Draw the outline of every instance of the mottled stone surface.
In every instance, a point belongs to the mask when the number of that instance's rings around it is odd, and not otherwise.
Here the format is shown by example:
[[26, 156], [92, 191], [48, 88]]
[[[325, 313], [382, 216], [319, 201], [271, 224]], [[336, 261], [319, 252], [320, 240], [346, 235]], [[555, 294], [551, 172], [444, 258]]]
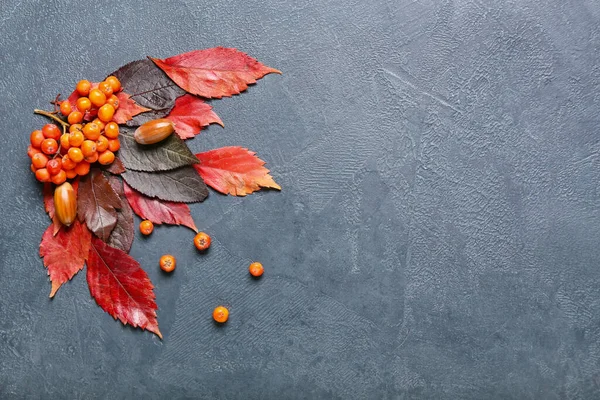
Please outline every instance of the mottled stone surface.
[[[590, 0], [523, 0], [221, 1], [85, 2], [0, 0], [0, 179], [2, 184], [0, 246], [0, 389], [1, 399], [167, 399], [591, 399], [600, 397], [600, 139], [600, 3]], [[238, 199], [212, 194], [205, 203], [191, 206], [198, 227], [213, 235], [213, 248], [203, 257], [192, 246], [193, 231], [182, 227], [160, 227], [148, 240], [137, 236], [132, 251], [155, 283], [163, 341], [149, 333], [125, 327], [100, 310], [89, 294], [84, 274], [78, 275], [49, 301], [50, 284], [37, 253], [40, 238], [49, 221], [42, 208], [41, 190], [32, 177], [25, 152], [29, 133], [45, 121], [30, 111], [43, 107], [59, 92], [65, 94], [83, 77], [96, 81], [127, 62], [149, 55], [161, 57], [218, 45], [239, 48], [285, 74], [267, 76], [242, 96], [211, 102], [226, 127], [212, 126], [189, 145], [195, 152], [227, 145], [248, 146], [266, 160], [283, 192], [269, 191]], [[230, 307], [231, 319], [223, 328], [211, 323], [211, 309], [220, 302]], [[179, 268], [170, 276], [159, 273], [158, 258], [167, 252], [177, 255]], [[267, 269], [262, 280], [252, 281], [245, 271], [251, 260], [261, 260]]]

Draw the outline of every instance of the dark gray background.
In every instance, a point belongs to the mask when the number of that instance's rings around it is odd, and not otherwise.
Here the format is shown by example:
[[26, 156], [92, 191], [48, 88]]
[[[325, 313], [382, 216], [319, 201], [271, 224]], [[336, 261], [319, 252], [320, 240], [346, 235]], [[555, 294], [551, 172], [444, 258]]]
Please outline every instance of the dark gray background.
[[[0, 164], [2, 225], [0, 243], [0, 399], [185, 398], [283, 399], [287, 398], [394, 399], [590, 399], [600, 397], [600, 216], [599, 211], [600, 3], [590, 0], [289, 1], [285, 2], [229, 1], [80, 2], [25, 2], [0, 0], [0, 143], [3, 153]], [[132, 251], [156, 284], [159, 325], [166, 339], [121, 325], [100, 309], [90, 297], [84, 274], [79, 274], [49, 301], [50, 284], [37, 253], [40, 237], [49, 222], [42, 208], [41, 190], [29, 171], [26, 149], [29, 133], [46, 122], [30, 112], [60, 93], [68, 93], [80, 78], [97, 80], [126, 62], [149, 56], [162, 57], [219, 45], [239, 48], [285, 74], [267, 76], [245, 94], [211, 103], [227, 127], [212, 126], [189, 144], [194, 152], [232, 144], [257, 150], [283, 188], [238, 199], [212, 194], [205, 203], [191, 206], [197, 225], [214, 237], [210, 253], [201, 257], [190, 244], [194, 233], [183, 227], [160, 227], [147, 241], [137, 236]], [[178, 256], [179, 268], [170, 276], [159, 273], [157, 259], [167, 251]], [[210, 320], [214, 305], [228, 304], [232, 315], [226, 326], [218, 327]], [[252, 281], [245, 272], [250, 260], [262, 260], [267, 270], [262, 280]]]

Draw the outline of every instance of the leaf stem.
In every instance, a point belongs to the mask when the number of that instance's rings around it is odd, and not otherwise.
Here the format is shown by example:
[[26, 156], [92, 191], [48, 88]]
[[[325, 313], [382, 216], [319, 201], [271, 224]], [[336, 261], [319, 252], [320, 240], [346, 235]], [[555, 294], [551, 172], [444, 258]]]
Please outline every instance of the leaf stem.
[[65, 129], [70, 127], [70, 125], [66, 122], [49, 112], [43, 110], [35, 109], [34, 108], [34, 113], [42, 115], [54, 120], [55, 121], [62, 125], [64, 131]]

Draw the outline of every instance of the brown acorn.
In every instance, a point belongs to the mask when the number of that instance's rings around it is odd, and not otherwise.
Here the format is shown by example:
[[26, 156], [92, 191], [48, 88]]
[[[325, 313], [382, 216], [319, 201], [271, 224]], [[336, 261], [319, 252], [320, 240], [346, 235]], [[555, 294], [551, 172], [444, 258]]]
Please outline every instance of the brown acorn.
[[174, 132], [174, 124], [168, 119], [164, 118], [162, 119], [157, 119], [146, 122], [137, 128], [134, 133], [135, 141], [140, 144], [152, 144], [157, 143], [165, 139]]
[[61, 223], [67, 226], [70, 226], [76, 218], [77, 210], [77, 206], [76, 193], [71, 184], [66, 182], [55, 188], [54, 199], [55, 213]]

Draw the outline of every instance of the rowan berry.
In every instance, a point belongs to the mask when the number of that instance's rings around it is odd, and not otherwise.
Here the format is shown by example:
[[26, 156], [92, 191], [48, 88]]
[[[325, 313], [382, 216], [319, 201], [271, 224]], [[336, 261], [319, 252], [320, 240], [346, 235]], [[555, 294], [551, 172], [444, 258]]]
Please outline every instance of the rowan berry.
[[45, 138], [49, 138], [53, 139], [58, 140], [62, 132], [61, 131], [56, 124], [47, 124], [42, 127], [42, 132]]
[[262, 264], [259, 262], [254, 262], [250, 264], [249, 269], [250, 274], [254, 277], [259, 277], [264, 273], [264, 269]]
[[108, 144], [108, 149], [114, 153], [120, 149], [120, 143], [119, 139], [109, 139]]
[[36, 170], [37, 170], [33, 164], [30, 164], [30, 169], [35, 175]]
[[92, 122], [96, 124], [100, 127], [100, 131], [103, 131], [105, 127], [105, 123], [103, 122], [98, 118], [97, 118], [92, 121]]
[[115, 109], [116, 111], [118, 108], [120, 103], [118, 98], [117, 96], [113, 94], [107, 99], [106, 104], [108, 104], [112, 105]]
[[216, 322], [221, 323], [225, 323], [228, 319], [229, 314], [229, 310], [225, 307], [223, 306], [219, 306], [214, 309], [213, 314], [213, 318]]
[[77, 175], [82, 176], [86, 175], [89, 173], [90, 169], [90, 163], [86, 161], [80, 161], [82, 162], [78, 163], [74, 170], [76, 171]]
[[86, 80], [81, 80], [76, 84], [76, 89], [77, 93], [81, 96], [86, 96], [89, 94], [91, 87], [92, 86], [90, 81]]
[[97, 150], [100, 154], [108, 149], [108, 140], [104, 135], [100, 135], [96, 141]]
[[51, 175], [55, 175], [61, 171], [62, 169], [62, 158], [56, 158], [49, 160], [46, 165], [46, 168], [50, 174]]
[[113, 94], [113, 90], [111, 84], [105, 81], [98, 83], [98, 89], [102, 92], [104, 93], [107, 98], [111, 96]]
[[107, 165], [111, 164], [114, 160], [115, 156], [113, 152], [109, 150], [105, 150], [104, 152], [99, 153], [97, 161], [102, 165]]
[[37, 169], [35, 173], [36, 179], [41, 182], [46, 182], [50, 181], [50, 174], [45, 167], [40, 169]]
[[59, 185], [65, 182], [67, 178], [66, 173], [65, 171], [61, 169], [59, 172], [51, 177], [51, 180], [54, 184]]
[[117, 123], [115, 122], [108, 122], [104, 128], [104, 134], [107, 138], [111, 139], [115, 139], [118, 137], [119, 133], [119, 128]]
[[195, 247], [199, 250], [205, 250], [209, 248], [211, 243], [211, 237], [207, 234], [203, 232], [199, 232], [194, 238], [194, 243]]
[[41, 153], [41, 150], [38, 148], [36, 148], [31, 145], [29, 145], [28, 148], [27, 153], [30, 158], [31, 158], [36, 154]]
[[150, 235], [153, 231], [154, 226], [152, 222], [149, 220], [144, 220], [140, 223], [139, 227], [140, 231], [143, 235]]
[[174, 256], [170, 255], [164, 255], [160, 258], [159, 263], [160, 267], [163, 271], [171, 273], [175, 268], [176, 266], [176, 260]]
[[69, 124], [76, 124], [80, 123], [83, 119], [83, 113], [79, 111], [72, 111], [69, 115], [67, 119], [68, 119]]
[[74, 124], [70, 125], [69, 130], [70, 134], [71, 133], [77, 130], [77, 131], [81, 131], [83, 127], [83, 125], [78, 123], [76, 124]]
[[77, 108], [80, 112], [84, 113], [92, 108], [92, 104], [88, 97], [81, 97], [77, 100], [76, 104]]
[[56, 140], [54, 139], [49, 138], [43, 140], [41, 145], [41, 149], [44, 153], [49, 155], [54, 154], [58, 151], [58, 144]]
[[91, 164], [97, 161], [98, 161], [99, 155], [97, 152], [94, 152], [93, 154], [84, 157], [84, 160]]
[[68, 150], [70, 147], [70, 134], [66, 133], [60, 136], [60, 143], [61, 149], [66, 150]]
[[85, 139], [84, 135], [83, 135], [82, 131], [75, 131], [69, 134], [69, 143], [71, 147], [77, 147], [81, 146], [81, 145]]
[[77, 175], [77, 173], [75, 169], [70, 169], [72, 170], [65, 170], [67, 179], [72, 179], [76, 177]]
[[100, 107], [106, 103], [106, 96], [101, 90], [97, 89], [92, 89], [89, 93], [89, 99], [94, 106], [96, 107]]
[[115, 108], [110, 104], [105, 104], [99, 108], [98, 113], [98, 118], [102, 121], [106, 123], [110, 122], [111, 121], [113, 117], [115, 112]]
[[85, 140], [81, 145], [81, 150], [84, 156], [85, 157], [90, 156], [94, 153], [96, 153], [97, 149], [96, 142], [91, 140]]
[[60, 103], [60, 111], [64, 116], [68, 116], [71, 112], [72, 111], [72, 107], [69, 101], [67, 100], [65, 100]]
[[68, 154], [62, 157], [62, 168], [67, 171], [74, 169], [76, 167], [77, 163], [76, 163], [72, 160], [71, 159]]
[[71, 147], [68, 151], [68, 155], [71, 160], [76, 163], [79, 163], [83, 161], [84, 157], [84, 156], [80, 148], [76, 147]]
[[100, 136], [101, 134], [101, 130], [99, 125], [93, 122], [92, 122], [85, 124], [83, 128], [83, 133], [86, 138], [93, 141], [97, 140]]
[[118, 92], [121, 88], [121, 84], [119, 80], [119, 79], [114, 76], [108, 76], [104, 81], [108, 83], [111, 87], [114, 93]]
[[44, 168], [46, 165], [48, 161], [48, 157], [42, 153], [36, 153], [38, 154], [34, 154], [32, 158], [32, 162], [33, 166], [37, 169]]
[[40, 148], [42, 143], [42, 142], [45, 138], [41, 130], [35, 130], [31, 133], [30, 138], [30, 142], [32, 146], [36, 148]]

